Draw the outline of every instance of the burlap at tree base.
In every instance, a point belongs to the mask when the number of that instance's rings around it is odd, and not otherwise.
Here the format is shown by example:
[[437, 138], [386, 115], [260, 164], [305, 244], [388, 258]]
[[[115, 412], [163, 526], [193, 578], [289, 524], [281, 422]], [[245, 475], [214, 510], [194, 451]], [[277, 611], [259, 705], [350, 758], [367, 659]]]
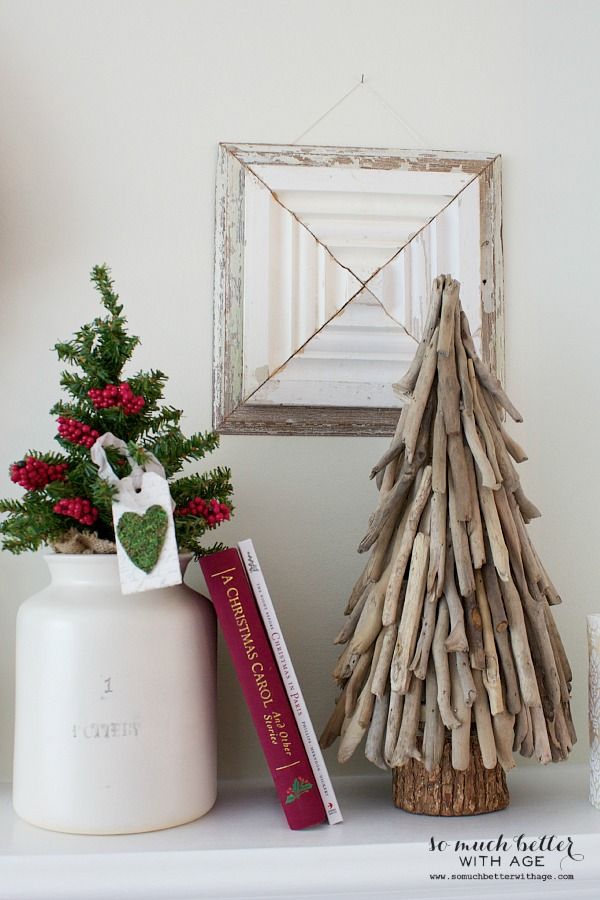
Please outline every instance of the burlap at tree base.
[[54, 551], [61, 554], [112, 554], [116, 553], [116, 546], [114, 542], [108, 540], [100, 539], [96, 533], [82, 533], [73, 528], [64, 535], [62, 540], [53, 542], [51, 545]]
[[471, 754], [469, 768], [465, 771], [457, 771], [451, 767], [451, 740], [446, 740], [440, 766], [429, 773], [420, 761], [412, 759], [402, 767], [393, 769], [393, 798], [396, 806], [408, 812], [436, 816], [464, 816], [493, 812], [506, 808], [509, 804], [509, 795], [504, 771], [498, 763], [494, 769], [484, 768], [477, 738], [473, 736], [471, 740]]

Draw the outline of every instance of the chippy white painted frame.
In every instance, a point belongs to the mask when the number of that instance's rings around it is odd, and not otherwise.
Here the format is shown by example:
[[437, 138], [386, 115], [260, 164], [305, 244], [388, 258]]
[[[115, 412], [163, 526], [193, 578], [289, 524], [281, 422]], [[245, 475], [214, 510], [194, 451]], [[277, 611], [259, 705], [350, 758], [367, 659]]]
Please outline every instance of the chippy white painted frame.
[[219, 432], [225, 434], [341, 434], [386, 435], [392, 434], [398, 417], [397, 407], [274, 406], [247, 404], [242, 397], [244, 265], [244, 212], [245, 178], [253, 164], [330, 166], [333, 171], [347, 166], [375, 169], [405, 168], [414, 171], [465, 171], [480, 180], [481, 313], [482, 317], [481, 340], [483, 358], [503, 381], [504, 371], [503, 270], [501, 199], [501, 160], [500, 155], [435, 151], [397, 151], [377, 149], [221, 143], [219, 147], [216, 192], [216, 220], [214, 318], [213, 426]]

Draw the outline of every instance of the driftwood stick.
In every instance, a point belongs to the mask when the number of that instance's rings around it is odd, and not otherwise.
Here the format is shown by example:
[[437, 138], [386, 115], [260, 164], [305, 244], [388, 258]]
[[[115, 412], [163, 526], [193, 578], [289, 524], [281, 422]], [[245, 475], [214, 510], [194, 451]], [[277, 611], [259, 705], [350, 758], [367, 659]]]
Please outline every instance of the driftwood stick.
[[[342, 728], [340, 745], [338, 749], [338, 762], [345, 763], [352, 755], [365, 734], [371, 719], [375, 698], [371, 691], [373, 673], [375, 666], [372, 664], [369, 676], [361, 691], [358, 701], [351, 716], [346, 715]], [[382, 636], [381, 634], [376, 644], [373, 656], [375, 663], [381, 646]]]
[[362, 553], [371, 548], [378, 538], [382, 530], [391, 517], [395, 523], [402, 513], [404, 502], [408, 496], [417, 471], [417, 467], [408, 465], [404, 460], [396, 482], [392, 489], [381, 498], [375, 511], [370, 518], [367, 532], [358, 547], [358, 552]]
[[358, 550], [361, 553], [369, 549], [376, 540], [381, 529], [391, 514], [399, 516], [417, 473], [425, 461], [428, 451], [429, 429], [433, 412], [434, 398], [430, 397], [425, 410], [413, 460], [409, 464], [405, 458], [394, 487], [387, 493], [370, 520], [367, 533], [359, 545]]
[[541, 706], [535, 706], [530, 708], [533, 731], [534, 753], [539, 763], [546, 764], [552, 761], [552, 756], [546, 723]]
[[559, 661], [567, 683], [570, 684], [573, 679], [572, 672], [560, 634], [558, 630], [551, 610], [546, 606], [544, 609], [548, 631], [554, 648], [555, 656]]
[[432, 460], [432, 491], [444, 494], [446, 491], [447, 446], [447, 438], [443, 415], [442, 407], [438, 397], [437, 407], [434, 422], [433, 437]]
[[455, 654], [458, 673], [463, 693], [463, 698], [466, 706], [469, 707], [473, 704], [476, 694], [476, 689], [472, 672], [470, 665], [468, 653], [459, 651]]
[[564, 712], [565, 705], [568, 707], [567, 703], [557, 709], [555, 716], [554, 726], [557, 740], [561, 751], [561, 759], [566, 759], [573, 748], [575, 741], [571, 734]]
[[419, 635], [414, 656], [410, 665], [410, 669], [416, 677], [422, 680], [426, 678], [431, 647], [434, 635], [437, 607], [437, 603], [434, 593], [426, 594], [423, 606], [423, 612], [421, 629]]
[[448, 482], [451, 474], [456, 494], [454, 499], [457, 517], [460, 522], [468, 522], [471, 517], [471, 498], [468, 483], [468, 476], [466, 460], [467, 452], [460, 434], [450, 434], [447, 439], [447, 451], [450, 468], [448, 475]]
[[504, 631], [501, 632], [495, 631], [495, 639], [504, 678], [504, 703], [508, 712], [515, 715], [520, 711], [522, 704], [521, 704], [519, 684], [518, 680], [508, 632]]
[[473, 406], [476, 424], [484, 440], [486, 455], [491, 465], [495, 475], [496, 483], [501, 483], [502, 476], [497, 459], [495, 445], [493, 436], [479, 396], [479, 389], [472, 360], [468, 360], [468, 371], [473, 397]]
[[[416, 494], [416, 481], [412, 483], [399, 521], [394, 513], [383, 527], [372, 548], [367, 567], [367, 572], [370, 581], [378, 581], [390, 562], [391, 558], [395, 556], [400, 546], [408, 517]], [[389, 527], [390, 520], [393, 524], [393, 536], [387, 543], [385, 551], [380, 549], [380, 541], [385, 544], [386, 540], [385, 533]]]
[[506, 496], [519, 541], [521, 556], [526, 576], [529, 581], [538, 582], [542, 579], [542, 572], [535, 555], [519, 508], [513, 494], [508, 492]]
[[[388, 562], [394, 543], [399, 531], [403, 526], [404, 519], [393, 512], [381, 529], [371, 551], [365, 572], [369, 581], [378, 581]], [[398, 461], [394, 461], [386, 467], [382, 485], [380, 489], [380, 497], [384, 496], [394, 487]], [[388, 474], [392, 470], [394, 475], [388, 479]]]
[[421, 370], [419, 374], [412, 398], [408, 406], [406, 415], [404, 419], [403, 432], [406, 460], [411, 463], [414, 456], [419, 433], [427, 402], [431, 394], [431, 390], [436, 372], [437, 358], [436, 352], [437, 328], [426, 350]]
[[430, 494], [422, 514], [420, 522], [420, 526], [419, 530], [431, 537], [431, 494]]
[[494, 492], [482, 485], [479, 474], [476, 472], [479, 489], [479, 496], [481, 509], [491, 550], [492, 557], [496, 570], [501, 581], [506, 582], [510, 577], [509, 553], [505, 542], [499, 517], [494, 498]]
[[448, 471], [448, 496], [449, 500], [448, 507], [451, 537], [460, 593], [464, 597], [468, 596], [474, 592], [475, 588], [473, 569], [466, 525], [459, 520], [456, 505], [457, 492], [455, 488], [452, 473]]
[[466, 705], [458, 670], [456, 654], [451, 653], [450, 658], [450, 670], [452, 690], [452, 701], [453, 711], [460, 724], [451, 731], [452, 749], [452, 767], [458, 771], [464, 771], [468, 768], [470, 760], [471, 707]]
[[501, 423], [499, 427], [503, 441], [510, 455], [516, 463], [520, 463], [526, 461], [528, 457], [525, 451], [511, 435], [507, 431]]
[[537, 506], [526, 496], [520, 484], [520, 482], [513, 492], [525, 521], [528, 523], [533, 519], [541, 517], [541, 513]]
[[406, 694], [402, 719], [397, 743], [393, 753], [391, 761], [392, 767], [401, 767], [412, 758], [421, 760], [421, 753], [417, 746], [417, 735], [421, 710], [421, 701], [423, 686], [423, 681], [413, 678]]
[[486, 487], [494, 491], [498, 489], [498, 482], [493, 468], [481, 443], [473, 415], [468, 415], [463, 410], [462, 417], [463, 427], [466, 440], [481, 476], [482, 484]]
[[554, 640], [549, 626], [547, 617], [550, 612], [546, 602], [544, 605], [544, 614], [546, 618], [546, 624], [552, 647], [559, 679], [561, 700], [562, 705], [570, 703], [570, 689], [556, 644]]
[[460, 306], [458, 303], [455, 309], [454, 338], [454, 342], [458, 374], [461, 391], [462, 401], [462, 410], [469, 418], [473, 418], [474, 414], [474, 402], [473, 391], [470, 380], [467, 355], [462, 342], [460, 320]]
[[370, 669], [373, 656], [374, 648], [372, 647], [360, 655], [359, 660], [346, 685], [346, 692], [345, 713], [346, 717], [351, 717], [355, 709], [358, 697], [367, 679]]
[[[483, 567], [484, 584], [486, 593], [486, 597], [489, 605], [495, 634], [507, 633], [508, 625], [508, 618], [507, 618], [495, 568], [489, 559]], [[490, 545], [486, 543], [486, 549]]]
[[427, 593], [435, 592], [436, 599], [440, 597], [443, 591], [445, 567], [446, 542], [447, 538], [446, 531], [447, 494], [434, 492], [431, 497], [431, 532], [429, 566], [427, 582]]
[[442, 357], [448, 357], [451, 352], [454, 353], [455, 313], [459, 299], [459, 291], [460, 283], [450, 278], [446, 278], [443, 292], [440, 317], [439, 334], [437, 342], [437, 353]]
[[359, 599], [353, 607], [351, 611], [334, 641], [334, 644], [342, 644], [346, 643], [354, 633], [358, 622], [361, 616], [367, 600], [374, 590], [374, 586], [368, 583]]
[[353, 588], [347, 603], [344, 613], [347, 616], [352, 612], [356, 605], [362, 597], [365, 589], [370, 580], [368, 576], [368, 562], [363, 569]]
[[438, 604], [438, 613], [432, 648], [432, 657], [436, 675], [437, 687], [437, 702], [443, 723], [449, 729], [457, 728], [460, 723], [453, 711], [451, 697], [451, 687], [449, 663], [449, 655], [445, 645], [448, 636], [450, 619], [446, 600], [442, 597]]
[[513, 746], [513, 752], [520, 752], [523, 744], [531, 728], [531, 722], [530, 715], [526, 706], [522, 704], [520, 709], [515, 717], [515, 724]]
[[[389, 446], [372, 469], [369, 476], [371, 480], [379, 476], [383, 470], [387, 471], [392, 462], [396, 461], [396, 465], [401, 458], [404, 450], [404, 439], [402, 431], [408, 403], [401, 408], [395, 434]], [[383, 485], [383, 480], [384, 476], [381, 476], [381, 485], [379, 491]]]
[[423, 470], [417, 493], [409, 512], [398, 550], [393, 560], [389, 580], [387, 586], [382, 615], [382, 622], [384, 626], [390, 624], [396, 620], [400, 590], [411, 554], [422, 514], [430, 495], [432, 470], [431, 466], [426, 466]]
[[388, 766], [391, 767], [391, 760], [397, 743], [404, 707], [404, 695], [397, 691], [391, 690], [386, 727], [386, 731], [384, 745], [384, 758]]
[[333, 671], [333, 677], [339, 684], [347, 681], [351, 675], [360, 658], [360, 654], [353, 652], [349, 644], [347, 644], [344, 650], [338, 659]]
[[513, 582], [510, 578], [507, 582], [500, 581], [500, 587], [509, 624], [509, 631], [512, 650], [519, 682], [522, 701], [529, 707], [541, 706], [541, 701], [527, 635], [521, 599]]
[[497, 753], [487, 693], [484, 688], [482, 672], [474, 669], [473, 674], [476, 690], [476, 696], [473, 705], [473, 709], [478, 740], [482, 756], [484, 767], [491, 770], [497, 766]]
[[445, 281], [445, 276], [441, 275], [434, 279], [432, 287], [430, 305], [421, 340], [418, 346], [408, 371], [394, 387], [401, 393], [412, 393], [416, 383], [422, 364], [426, 348], [439, 322], [442, 297]]
[[463, 342], [467, 355], [472, 359], [478, 378], [487, 389], [516, 422], [523, 422], [522, 416], [510, 400], [498, 379], [491, 372], [480, 359], [475, 349], [471, 335], [467, 317], [465, 313], [461, 311], [461, 327]]
[[332, 745], [340, 735], [345, 716], [345, 687], [337, 700], [333, 711], [327, 722], [319, 739], [320, 746], [325, 749]]
[[571, 715], [570, 706], [568, 702], [563, 705], [563, 713], [571, 741], [573, 746], [577, 741], [577, 737]]
[[522, 489], [519, 476], [515, 469], [503, 439], [500, 428], [494, 420], [492, 411], [493, 405], [493, 399], [483, 391], [482, 396], [483, 400], [482, 407], [487, 416], [487, 420], [494, 443], [498, 465], [501, 473], [504, 486], [507, 492], [514, 493], [523, 515], [527, 521], [541, 516], [539, 509], [527, 498]]
[[480, 406], [490, 434], [494, 448], [497, 464], [505, 490], [509, 492], [514, 491], [519, 484], [519, 478], [500, 433], [500, 426], [496, 421], [494, 414], [495, 406], [493, 398], [484, 390], [479, 390], [478, 394], [480, 401]]
[[[541, 583], [541, 587], [550, 605], [557, 605], [563, 602], [562, 601], [560, 596], [541, 561], [536, 549], [531, 541], [529, 541], [533, 555], [541, 572], [541, 576], [539, 580]], [[525, 526], [523, 526], [525, 531], [526, 531]]]
[[486, 561], [485, 545], [481, 515], [474, 464], [471, 455], [467, 453], [466, 458], [467, 469], [471, 507], [471, 518], [466, 526], [472, 563], [475, 570], [480, 569]]
[[[475, 590], [475, 592], [464, 599], [465, 620], [465, 624], [469, 649], [469, 656], [471, 668], [483, 671], [486, 664], [483, 640], [482, 621], [481, 615]], [[477, 575], [480, 573], [475, 572], [476, 586], [477, 584]]]
[[423, 763], [427, 771], [431, 772], [439, 766], [442, 758], [445, 739], [445, 730], [438, 706], [437, 698], [438, 690], [434, 662], [430, 659], [426, 674], [425, 687], [425, 716], [422, 747], [423, 757]]
[[359, 718], [359, 725], [368, 728], [370, 724], [375, 703], [375, 696], [372, 690], [372, 685], [380, 654], [385, 632], [381, 631], [375, 645], [368, 677], [363, 689], [364, 698], [362, 702]]
[[407, 692], [411, 676], [409, 665], [413, 657], [416, 643], [418, 625], [422, 608], [425, 590], [428, 565], [429, 545], [429, 538], [420, 532], [416, 536], [414, 542], [405, 600], [398, 630], [398, 634], [391, 665], [390, 677], [392, 691]]
[[395, 482], [397, 472], [403, 456], [401, 453], [392, 460], [380, 471], [376, 475], [376, 482], [377, 490], [381, 493], [386, 493], [392, 487]]
[[545, 719], [551, 719], [554, 714], [553, 705], [549, 698], [545, 688], [542, 657], [538, 636], [532, 627], [528, 617], [526, 615], [525, 619], [530, 651], [536, 675], [539, 695]]
[[342, 764], [348, 761], [363, 738], [366, 732], [366, 728], [359, 723], [361, 708], [361, 704], [365, 690], [363, 687], [363, 692], [351, 717], [346, 717], [342, 727], [341, 738], [338, 750], [337, 759]]
[[[544, 689], [549, 701], [553, 713], [560, 708], [562, 701], [559, 673], [552, 643], [548, 631], [544, 608], [546, 602], [539, 594], [539, 599], [534, 599], [528, 591], [523, 598], [525, 610], [530, 627], [535, 634], [540, 654], [544, 685]], [[537, 591], [537, 586], [532, 585], [532, 590]]]
[[[387, 463], [387, 464], [382, 471], [380, 483], [378, 486], [378, 490], [383, 493], [385, 493], [390, 490], [395, 482], [400, 456], [399, 454], [396, 458]], [[397, 425], [396, 426], [395, 436], [401, 434], [402, 422], [402, 409], [401, 409]]]
[[519, 482], [519, 484], [513, 493], [523, 515], [528, 521], [532, 519], [541, 517], [541, 513], [537, 506], [526, 496]]
[[387, 770], [387, 766], [383, 754], [383, 748], [385, 729], [389, 706], [389, 692], [381, 696], [376, 697], [373, 714], [367, 735], [365, 746], [365, 755], [368, 760], [383, 770]]
[[492, 724], [493, 728], [498, 760], [505, 772], [510, 771], [516, 765], [513, 755], [513, 748], [515, 716], [507, 712], [501, 712], [492, 716]]
[[394, 544], [396, 537], [401, 536], [402, 520], [398, 523], [394, 515], [390, 517], [380, 532], [378, 537], [372, 548], [365, 570], [365, 574], [368, 581], [373, 582], [378, 581], [389, 561], [389, 556]]
[[457, 375], [454, 347], [448, 356], [438, 356], [438, 362], [437, 366], [438, 376], [437, 400], [442, 409], [444, 424], [447, 435], [460, 433], [461, 428], [460, 415], [460, 386]]
[[395, 622], [382, 629], [383, 638], [378, 660], [377, 667], [375, 671], [371, 689], [374, 695], [381, 698], [386, 693], [388, 686], [391, 661], [397, 637], [398, 626]]
[[[381, 494], [385, 494], [392, 487], [395, 482], [397, 472], [403, 456], [403, 445], [400, 440], [400, 452], [396, 452], [394, 448], [393, 457], [384, 465], [375, 474], [371, 473], [370, 478], [375, 477], [377, 489]], [[402, 414], [404, 407], [402, 407], [399, 416], [394, 435], [391, 444], [401, 435], [402, 424], [403, 420]]]
[[531, 758], [534, 754], [534, 738], [532, 718], [531, 713], [531, 709], [524, 704], [523, 707], [526, 714], [526, 729], [519, 751], [522, 756], [526, 758]]
[[494, 498], [503, 534], [508, 550], [512, 570], [521, 595], [527, 590], [527, 586], [521, 552], [521, 546], [518, 531], [514, 521], [512, 513], [504, 487], [500, 486], [499, 490], [494, 493]]
[[444, 594], [450, 618], [450, 632], [445, 641], [445, 648], [447, 652], [468, 650], [468, 644], [465, 627], [463, 606], [455, 584], [454, 575], [454, 560], [452, 548], [448, 546], [446, 554], [446, 565], [444, 585]]
[[[395, 431], [389, 446], [378, 462], [371, 471], [370, 478], [372, 479], [385, 469], [386, 473], [394, 471], [391, 464], [394, 460], [397, 460], [404, 447], [403, 428], [407, 407], [406, 403], [401, 409]], [[384, 487], [384, 483], [386, 476], [383, 476], [382, 482], [380, 490], [392, 487], [389, 483]]]
[[483, 675], [483, 683], [488, 694], [491, 713], [495, 716], [504, 710], [504, 703], [498, 656], [491, 613], [485, 588], [483, 573], [478, 570], [475, 574], [477, 602], [482, 626], [485, 665]]
[[377, 583], [371, 585], [366, 601], [349, 644], [354, 652], [363, 653], [374, 643], [381, 629], [381, 618], [386, 590], [391, 567], [390, 563]]

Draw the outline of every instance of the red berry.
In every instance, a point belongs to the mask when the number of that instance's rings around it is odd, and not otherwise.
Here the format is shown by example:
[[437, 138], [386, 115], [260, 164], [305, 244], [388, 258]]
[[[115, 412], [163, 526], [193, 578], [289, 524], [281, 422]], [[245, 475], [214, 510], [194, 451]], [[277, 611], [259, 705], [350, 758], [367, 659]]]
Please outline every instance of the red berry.
[[92, 525], [96, 520], [98, 516], [98, 510], [92, 506], [89, 500], [77, 497], [75, 498], [63, 498], [56, 503], [53, 508], [54, 512], [61, 515], [73, 518], [85, 525]]
[[92, 401], [95, 407], [101, 409], [115, 407], [121, 407], [126, 415], [139, 413], [145, 404], [145, 400], [141, 395], [137, 396], [133, 393], [131, 386], [128, 382], [123, 382], [118, 385], [107, 385], [101, 389], [92, 388], [88, 391], [88, 395]]
[[187, 505], [176, 509], [174, 515], [181, 516], [194, 516], [204, 518], [210, 530], [214, 528], [223, 521], [230, 519], [230, 509], [226, 504], [220, 503], [215, 497], [207, 502], [203, 498], [197, 497], [189, 501]]
[[66, 480], [67, 463], [56, 464], [49, 464], [42, 460], [29, 456], [26, 459], [13, 464], [10, 468], [10, 474], [11, 480], [29, 491], [45, 488], [50, 482]]

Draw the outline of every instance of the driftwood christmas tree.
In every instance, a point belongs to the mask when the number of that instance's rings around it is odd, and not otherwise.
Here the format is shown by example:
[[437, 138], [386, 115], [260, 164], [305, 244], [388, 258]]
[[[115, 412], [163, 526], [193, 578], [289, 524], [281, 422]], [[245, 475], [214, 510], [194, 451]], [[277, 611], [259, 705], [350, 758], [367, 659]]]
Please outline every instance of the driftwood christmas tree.
[[413, 364], [398, 386], [406, 398], [391, 445], [371, 472], [379, 487], [379, 501], [358, 551], [371, 553], [347, 603], [346, 621], [335, 642], [345, 646], [333, 673], [342, 691], [321, 739], [325, 747], [340, 737], [338, 759], [344, 763], [366, 737], [365, 756], [379, 768], [393, 768], [396, 804], [412, 811], [454, 814], [498, 809], [508, 803], [504, 773], [515, 765], [513, 751], [545, 763], [566, 758], [576, 739], [569, 706], [572, 674], [550, 608], [561, 601], [528, 536], [527, 523], [541, 514], [524, 493], [514, 465], [528, 458], [502, 425], [505, 411], [518, 423], [523, 420], [498, 381], [478, 357], [459, 297], [459, 283], [447, 275], [434, 280], [428, 319]]

